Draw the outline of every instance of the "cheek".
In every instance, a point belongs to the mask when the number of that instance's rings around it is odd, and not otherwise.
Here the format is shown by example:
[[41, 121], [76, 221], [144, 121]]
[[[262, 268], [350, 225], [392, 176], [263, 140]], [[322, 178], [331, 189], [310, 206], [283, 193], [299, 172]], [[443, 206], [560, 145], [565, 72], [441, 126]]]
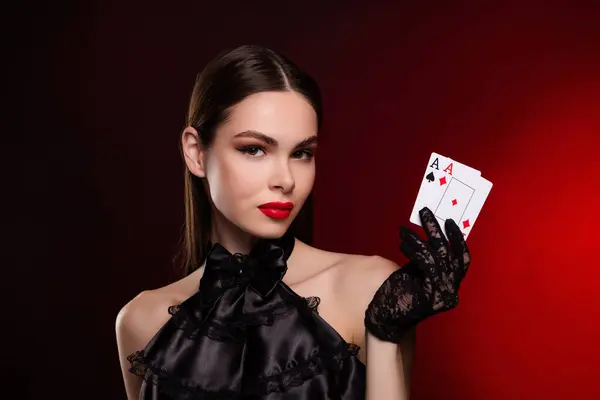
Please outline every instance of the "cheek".
[[294, 174], [296, 183], [296, 189], [302, 192], [302, 194], [307, 196], [312, 189], [314, 184], [315, 176], [315, 168], [314, 164], [310, 165], [299, 165]]
[[232, 204], [236, 204], [255, 195], [262, 185], [260, 179], [263, 174], [257, 173], [253, 173], [251, 166], [233, 157], [220, 157], [211, 170], [216, 171], [209, 180], [211, 188], [211, 192], [215, 205], [228, 207]]

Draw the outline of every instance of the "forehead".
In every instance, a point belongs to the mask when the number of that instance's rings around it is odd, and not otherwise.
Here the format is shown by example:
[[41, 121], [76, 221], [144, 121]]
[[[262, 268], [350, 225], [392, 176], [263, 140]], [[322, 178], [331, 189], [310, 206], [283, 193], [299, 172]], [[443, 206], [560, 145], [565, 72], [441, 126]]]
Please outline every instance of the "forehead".
[[302, 139], [317, 134], [317, 116], [311, 105], [301, 94], [294, 92], [261, 92], [249, 96], [239, 103], [232, 107], [229, 118], [223, 126], [223, 131], [232, 136], [240, 132], [248, 130], [254, 130], [283, 141], [288, 137], [292, 140]]

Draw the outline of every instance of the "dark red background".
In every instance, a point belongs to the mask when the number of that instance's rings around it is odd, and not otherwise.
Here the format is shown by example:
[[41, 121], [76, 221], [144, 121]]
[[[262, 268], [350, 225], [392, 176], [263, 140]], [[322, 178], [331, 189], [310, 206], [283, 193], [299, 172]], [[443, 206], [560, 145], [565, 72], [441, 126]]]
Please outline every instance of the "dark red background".
[[335, 251], [382, 255], [401, 263], [405, 260], [398, 250], [397, 227], [407, 223], [429, 152], [437, 151], [480, 170], [495, 185], [469, 240], [474, 262], [462, 288], [460, 307], [420, 325], [414, 372], [413, 399], [600, 399], [598, 382], [600, 249], [598, 232], [600, 115], [600, 5], [597, 1], [543, 2], [347, 2], [341, 7], [329, 2], [97, 2], [37, 4], [23, 3], [8, 11], [5, 60], [8, 95], [4, 104], [8, 150], [5, 185], [16, 185], [7, 208], [8, 248], [5, 266], [4, 341], [0, 359], [3, 384], [21, 398], [39, 399], [53, 393], [63, 398], [109, 399], [124, 397], [114, 335], [114, 321], [119, 308], [141, 290], [162, 286], [175, 276], [170, 268], [183, 220], [182, 167], [177, 146], [195, 74], [221, 49], [245, 43], [265, 44], [285, 53], [317, 78], [324, 93], [325, 115], [315, 192], [316, 246]]

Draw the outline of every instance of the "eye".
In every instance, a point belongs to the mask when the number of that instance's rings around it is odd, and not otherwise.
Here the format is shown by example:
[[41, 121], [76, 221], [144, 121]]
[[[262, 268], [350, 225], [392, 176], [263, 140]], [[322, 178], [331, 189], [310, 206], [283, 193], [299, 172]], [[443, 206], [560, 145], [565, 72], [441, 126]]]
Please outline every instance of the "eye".
[[246, 146], [244, 147], [236, 149], [242, 153], [246, 154], [251, 157], [259, 157], [257, 154], [258, 151], [262, 151], [264, 154], [264, 150], [262, 147], [258, 146]]
[[314, 157], [314, 153], [312, 150], [308, 149], [303, 149], [305, 150], [300, 150], [293, 153], [293, 157], [305, 160], [309, 160], [313, 158]]

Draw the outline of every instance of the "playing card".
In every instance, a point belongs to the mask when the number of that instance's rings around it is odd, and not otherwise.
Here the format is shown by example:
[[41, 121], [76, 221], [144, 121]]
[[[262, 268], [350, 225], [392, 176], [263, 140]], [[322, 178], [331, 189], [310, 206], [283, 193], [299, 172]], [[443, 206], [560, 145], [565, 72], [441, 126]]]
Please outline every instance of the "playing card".
[[447, 188], [436, 209], [430, 207], [447, 238], [448, 237], [444, 227], [445, 220], [451, 218], [458, 226], [463, 234], [465, 241], [472, 230], [474, 224], [491, 190], [493, 184], [485, 178], [480, 177], [470, 180], [466, 178], [463, 182], [459, 179], [452, 179]]
[[417, 200], [411, 213], [410, 221], [420, 226], [419, 210], [422, 208], [421, 203], [431, 204], [436, 203], [443, 195], [449, 182], [455, 177], [461, 179], [468, 177], [478, 177], [481, 175], [479, 171], [434, 152], [430, 156], [417, 197]]
[[425, 207], [430, 208], [436, 217], [445, 235], [444, 223], [447, 218], [452, 218], [460, 227], [466, 240], [492, 186], [491, 182], [481, 177], [481, 172], [458, 162], [434, 152], [431, 155], [411, 214], [410, 221], [421, 226], [419, 210]]

